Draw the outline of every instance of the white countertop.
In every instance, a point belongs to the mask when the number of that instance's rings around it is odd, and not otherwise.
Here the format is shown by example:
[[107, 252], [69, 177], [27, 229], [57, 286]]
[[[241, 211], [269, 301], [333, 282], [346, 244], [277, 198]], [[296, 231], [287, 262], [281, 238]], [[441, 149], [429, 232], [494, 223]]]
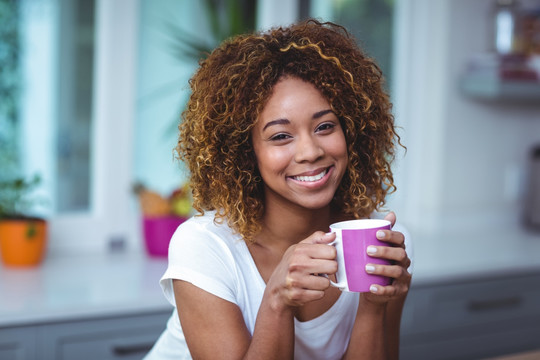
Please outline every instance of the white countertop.
[[158, 282], [166, 268], [167, 262], [166, 258], [151, 258], [143, 254], [97, 254], [48, 256], [40, 266], [27, 268], [7, 267], [0, 264], [0, 327], [34, 324], [112, 316], [148, 313], [172, 309], [171, 305], [165, 300]]
[[[165, 300], [158, 283], [167, 266], [166, 258], [152, 258], [140, 253], [90, 254], [48, 256], [42, 265], [31, 268], [11, 268], [0, 265], [0, 327], [34, 324], [112, 316], [148, 313], [171, 310], [172, 306]], [[423, 233], [412, 233], [414, 248], [414, 264], [413, 285], [440, 283], [476, 277], [497, 276], [534, 271], [540, 271], [540, 233], [529, 232], [516, 225], [485, 228], [478, 230], [465, 230], [461, 227], [451, 227]]]
[[414, 261], [413, 284], [438, 283], [446, 281], [458, 281], [475, 277], [501, 276], [540, 271], [540, 231], [533, 232], [524, 228], [520, 223], [505, 222], [488, 226], [453, 226], [449, 224], [425, 232], [417, 231], [413, 234], [414, 254]]

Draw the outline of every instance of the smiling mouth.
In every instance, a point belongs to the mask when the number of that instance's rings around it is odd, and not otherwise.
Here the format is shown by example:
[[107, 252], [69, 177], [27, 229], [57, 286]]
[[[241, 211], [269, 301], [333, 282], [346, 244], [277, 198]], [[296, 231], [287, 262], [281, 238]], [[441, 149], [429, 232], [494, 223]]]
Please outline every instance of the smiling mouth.
[[293, 179], [298, 181], [305, 182], [313, 182], [317, 181], [321, 179], [327, 174], [328, 170], [329, 169], [324, 169], [322, 172], [316, 175], [312, 176], [294, 176]]

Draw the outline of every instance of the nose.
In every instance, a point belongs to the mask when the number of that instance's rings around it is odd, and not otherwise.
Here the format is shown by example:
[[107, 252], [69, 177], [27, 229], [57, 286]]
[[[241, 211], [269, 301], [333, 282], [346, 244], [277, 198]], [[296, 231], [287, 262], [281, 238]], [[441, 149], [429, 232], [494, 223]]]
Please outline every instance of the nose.
[[297, 144], [295, 156], [295, 161], [299, 163], [306, 162], [313, 162], [321, 158], [324, 154], [324, 150], [318, 142], [311, 136], [305, 135], [307, 136], [302, 136], [298, 139]]

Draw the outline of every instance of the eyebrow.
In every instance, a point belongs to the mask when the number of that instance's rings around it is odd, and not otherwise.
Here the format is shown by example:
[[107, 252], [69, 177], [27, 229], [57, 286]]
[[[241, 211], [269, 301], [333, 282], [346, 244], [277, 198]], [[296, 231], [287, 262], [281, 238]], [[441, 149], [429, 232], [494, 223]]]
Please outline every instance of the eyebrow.
[[287, 119], [283, 118], [281, 119], [277, 119], [269, 122], [263, 127], [263, 131], [270, 126], [277, 125], [288, 124], [291, 122]]
[[[285, 118], [281, 118], [269, 122], [263, 127], [263, 131], [270, 126], [277, 125], [289, 124], [291, 122], [287, 119]], [[312, 115], [312, 119], [317, 119], [329, 113], [333, 113], [334, 112], [330, 109], [325, 109], [327, 110], [322, 110], [317, 112]]]

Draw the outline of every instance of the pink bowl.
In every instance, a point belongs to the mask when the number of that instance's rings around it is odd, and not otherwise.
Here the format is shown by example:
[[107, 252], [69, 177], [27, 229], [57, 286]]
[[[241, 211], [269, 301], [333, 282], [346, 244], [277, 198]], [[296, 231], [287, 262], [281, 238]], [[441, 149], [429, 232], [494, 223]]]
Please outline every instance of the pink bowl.
[[167, 257], [169, 244], [171, 238], [178, 226], [188, 219], [184, 217], [165, 216], [161, 217], [143, 217], [143, 229], [146, 248], [148, 255], [160, 257]]

